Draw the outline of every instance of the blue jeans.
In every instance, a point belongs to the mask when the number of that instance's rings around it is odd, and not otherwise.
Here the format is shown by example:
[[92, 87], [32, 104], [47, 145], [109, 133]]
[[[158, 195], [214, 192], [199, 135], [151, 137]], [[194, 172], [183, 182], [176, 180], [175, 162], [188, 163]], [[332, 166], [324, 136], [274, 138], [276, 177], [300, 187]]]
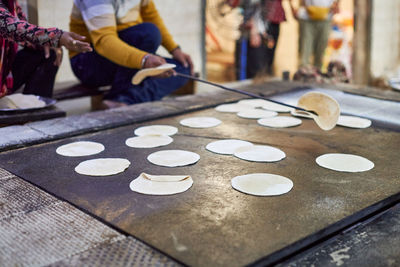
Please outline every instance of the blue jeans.
[[[82, 53], [75, 56], [70, 60], [72, 69], [74, 73], [83, 84], [97, 87], [111, 85], [111, 90], [105, 95], [105, 99], [131, 104], [158, 100], [186, 84], [187, 79], [181, 77], [159, 78], [146, 78], [140, 85], [132, 85], [131, 80], [138, 70], [125, 67], [114, 63], [93, 51], [89, 53]], [[160, 32], [154, 24], [150, 23], [143, 23], [138, 25], [133, 26], [118, 33], [120, 39], [132, 46], [152, 54], [156, 52], [162, 41]], [[185, 67], [180, 63], [173, 59], [166, 58], [166, 62], [176, 64], [175, 70], [181, 73], [190, 74], [190, 69]]]

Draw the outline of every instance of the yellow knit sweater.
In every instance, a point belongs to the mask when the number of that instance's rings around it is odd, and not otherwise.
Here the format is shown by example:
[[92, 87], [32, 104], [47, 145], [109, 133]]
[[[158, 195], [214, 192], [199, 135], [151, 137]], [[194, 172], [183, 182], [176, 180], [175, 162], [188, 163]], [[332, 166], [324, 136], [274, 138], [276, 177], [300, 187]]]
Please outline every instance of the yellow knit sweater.
[[[162, 45], [170, 52], [178, 46], [174, 41], [164, 24], [152, 0], [85, 0], [83, 1], [75, 1], [71, 15], [70, 24], [70, 31], [86, 36], [88, 41], [90, 41], [97, 53], [115, 63], [126, 67], [140, 69], [142, 58], [148, 53], [127, 44], [118, 37], [118, 32], [143, 22], [150, 22], [156, 25], [161, 32], [162, 40]], [[70, 52], [70, 58], [78, 54], [75, 52]]]

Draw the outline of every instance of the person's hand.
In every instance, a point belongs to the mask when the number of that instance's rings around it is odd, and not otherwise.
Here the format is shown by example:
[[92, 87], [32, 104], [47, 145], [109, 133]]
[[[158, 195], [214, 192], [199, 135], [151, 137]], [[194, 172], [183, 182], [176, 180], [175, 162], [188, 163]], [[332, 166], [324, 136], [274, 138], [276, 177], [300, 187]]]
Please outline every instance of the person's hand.
[[171, 53], [174, 59], [181, 63], [185, 68], [190, 67], [190, 72], [192, 76], [194, 72], [193, 69], [193, 64], [190, 55], [189, 55], [185, 53], [178, 47], [179, 48], [174, 49]]
[[[156, 67], [167, 63], [165, 59], [162, 57], [156, 55], [150, 54], [148, 54], [145, 56], [146, 58], [142, 68], [154, 68]], [[171, 70], [166, 71], [159, 75], [158, 75], [154, 77], [161, 78], [167, 78], [172, 76], [173, 74], [174, 76], [175, 71], [171, 69]]]
[[62, 48], [53, 48], [54, 52], [55, 50], [56, 58], [53, 64], [58, 67], [60, 66], [62, 62], [63, 54]]
[[165, 59], [159, 56], [151, 54], [148, 54], [144, 57], [146, 57], [143, 67], [144, 68], [153, 68], [167, 63]]
[[62, 48], [51, 48], [50, 45], [46, 44], [45, 46], [44, 44], [44, 54], [46, 59], [48, 59], [50, 56], [50, 50], [54, 50], [55, 54], [56, 54], [56, 58], [53, 64], [58, 67], [61, 65], [62, 61], [63, 53]]
[[77, 52], [90, 52], [93, 50], [92, 49], [89, 43], [83, 41], [87, 38], [85, 37], [80, 35], [72, 32], [63, 32], [59, 42], [60, 42], [60, 46], [62, 46], [66, 47], [66, 49]]

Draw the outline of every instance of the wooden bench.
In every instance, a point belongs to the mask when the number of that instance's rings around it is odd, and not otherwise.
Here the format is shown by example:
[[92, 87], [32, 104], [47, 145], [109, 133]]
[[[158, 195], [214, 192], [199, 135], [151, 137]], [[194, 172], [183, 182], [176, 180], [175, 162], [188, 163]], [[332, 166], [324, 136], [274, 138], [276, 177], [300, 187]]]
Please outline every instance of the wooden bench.
[[[53, 99], [56, 99], [57, 101], [68, 100], [84, 97], [91, 97], [91, 110], [97, 110], [101, 107], [101, 102], [105, 93], [110, 90], [111, 86], [101, 87], [93, 87], [82, 84], [78, 82], [62, 82], [56, 84], [54, 88]], [[193, 80], [189, 80], [187, 84], [172, 93], [172, 95], [186, 95], [195, 93], [195, 85]], [[199, 75], [197, 72], [195, 75], [197, 78]]]

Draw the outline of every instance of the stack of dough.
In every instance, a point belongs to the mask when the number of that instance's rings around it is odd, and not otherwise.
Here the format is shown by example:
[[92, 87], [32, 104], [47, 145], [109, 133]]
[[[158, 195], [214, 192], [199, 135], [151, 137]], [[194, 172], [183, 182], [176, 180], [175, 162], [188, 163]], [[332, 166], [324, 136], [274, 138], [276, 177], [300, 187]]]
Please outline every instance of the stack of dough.
[[135, 192], [143, 194], [152, 195], [171, 195], [184, 192], [188, 190], [193, 184], [193, 181], [191, 177], [187, 175], [180, 176], [178, 175], [153, 175], [142, 173], [137, 178], [130, 183], [130, 189]]

